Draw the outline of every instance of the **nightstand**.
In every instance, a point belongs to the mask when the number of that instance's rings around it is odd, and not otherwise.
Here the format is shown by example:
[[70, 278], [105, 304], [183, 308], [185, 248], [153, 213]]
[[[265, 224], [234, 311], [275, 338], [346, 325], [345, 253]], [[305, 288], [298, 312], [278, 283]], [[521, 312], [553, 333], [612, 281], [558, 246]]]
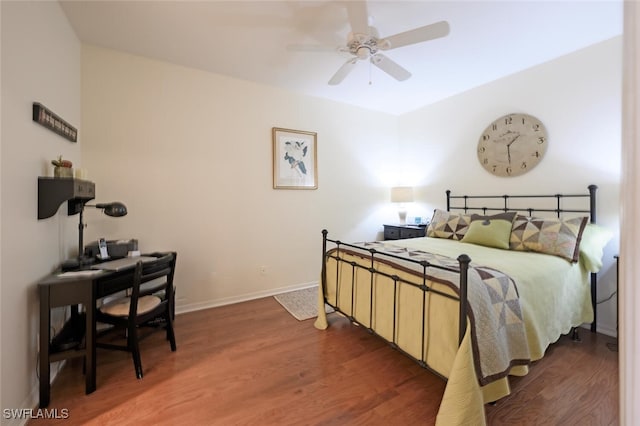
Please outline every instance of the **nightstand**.
[[426, 234], [426, 224], [416, 225], [412, 225], [408, 224], [404, 225], [390, 225], [384, 224], [384, 240], [389, 240], [406, 239], [420, 237], [424, 237]]

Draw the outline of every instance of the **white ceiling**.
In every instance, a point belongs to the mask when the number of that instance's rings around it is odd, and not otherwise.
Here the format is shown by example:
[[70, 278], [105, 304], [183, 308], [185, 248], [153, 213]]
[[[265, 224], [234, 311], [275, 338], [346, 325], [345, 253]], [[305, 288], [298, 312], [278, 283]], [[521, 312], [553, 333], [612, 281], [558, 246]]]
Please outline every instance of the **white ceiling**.
[[327, 81], [350, 56], [337, 51], [297, 52], [286, 50], [289, 44], [305, 44], [337, 47], [345, 44], [350, 27], [344, 2], [331, 1], [60, 1], [63, 9], [81, 41], [169, 62], [394, 114], [401, 114], [610, 38], [622, 34], [622, 0], [590, 1], [469, 1], [369, 1], [367, 5], [371, 23], [384, 37], [443, 20], [449, 21], [450, 33], [447, 37], [386, 51], [385, 55], [411, 72], [413, 77], [400, 83], [362, 60], [340, 85], [330, 86]]

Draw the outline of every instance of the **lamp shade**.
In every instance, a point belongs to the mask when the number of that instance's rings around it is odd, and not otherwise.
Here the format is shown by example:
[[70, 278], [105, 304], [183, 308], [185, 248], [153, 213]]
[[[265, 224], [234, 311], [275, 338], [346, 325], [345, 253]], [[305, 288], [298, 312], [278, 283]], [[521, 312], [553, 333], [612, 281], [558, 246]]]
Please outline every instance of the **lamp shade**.
[[413, 187], [391, 187], [391, 202], [401, 203], [408, 202], [413, 202]]
[[115, 217], [121, 217], [127, 215], [127, 210], [126, 206], [122, 203], [118, 202], [110, 202], [112, 203], [97, 204], [93, 206], [99, 209], [103, 209], [104, 214], [108, 216]]

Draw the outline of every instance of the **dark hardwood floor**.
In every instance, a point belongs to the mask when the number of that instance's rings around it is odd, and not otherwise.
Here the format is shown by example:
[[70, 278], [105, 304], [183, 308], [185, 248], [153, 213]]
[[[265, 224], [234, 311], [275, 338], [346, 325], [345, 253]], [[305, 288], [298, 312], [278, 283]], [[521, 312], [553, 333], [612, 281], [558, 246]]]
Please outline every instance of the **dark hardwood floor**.
[[[85, 396], [81, 360], [70, 361], [61, 371], [52, 387], [50, 409], [68, 409], [67, 420], [43, 419], [32, 420], [29, 424], [139, 425], [143, 424], [194, 425], [432, 425], [446, 384], [376, 337], [334, 313], [329, 316], [331, 326], [325, 331], [315, 330], [312, 320], [299, 322], [286, 312], [272, 297], [180, 315], [175, 322], [178, 350], [173, 354], [161, 331], [143, 340], [141, 345], [144, 379], [137, 380], [129, 353], [98, 349], [97, 391]], [[606, 346], [615, 339], [581, 330], [582, 343], [575, 343], [565, 336], [548, 349], [547, 357], [532, 366], [529, 376], [512, 379], [512, 394], [486, 410], [489, 425], [618, 425], [618, 355]]]

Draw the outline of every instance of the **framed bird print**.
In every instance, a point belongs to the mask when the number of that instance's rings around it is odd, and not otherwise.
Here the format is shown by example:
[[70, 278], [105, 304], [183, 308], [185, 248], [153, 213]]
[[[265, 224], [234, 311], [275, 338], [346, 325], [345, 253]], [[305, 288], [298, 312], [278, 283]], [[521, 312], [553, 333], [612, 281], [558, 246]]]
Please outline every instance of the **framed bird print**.
[[317, 133], [273, 127], [272, 132], [273, 154], [273, 189], [317, 189]]

